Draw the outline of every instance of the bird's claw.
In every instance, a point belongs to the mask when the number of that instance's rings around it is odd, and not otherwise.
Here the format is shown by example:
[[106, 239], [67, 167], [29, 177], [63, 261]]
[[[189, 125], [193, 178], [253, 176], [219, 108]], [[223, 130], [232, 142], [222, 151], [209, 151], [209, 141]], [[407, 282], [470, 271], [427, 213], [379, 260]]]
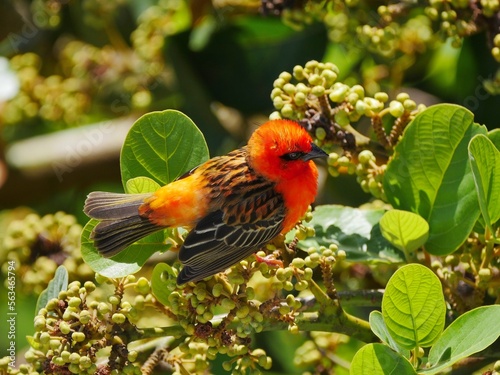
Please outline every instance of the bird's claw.
[[279, 267], [279, 268], [283, 268], [283, 262], [280, 260], [274, 258], [274, 255], [268, 255], [264, 257], [258, 256], [260, 255], [255, 254], [256, 260], [256, 261], [260, 263], [264, 263], [270, 266]]

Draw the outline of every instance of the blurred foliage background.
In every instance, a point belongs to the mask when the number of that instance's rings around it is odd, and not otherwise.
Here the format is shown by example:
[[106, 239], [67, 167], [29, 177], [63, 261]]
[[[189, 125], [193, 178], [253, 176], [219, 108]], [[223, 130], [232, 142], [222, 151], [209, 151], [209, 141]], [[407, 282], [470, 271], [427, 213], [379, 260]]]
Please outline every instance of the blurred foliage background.
[[[441, 101], [460, 104], [472, 110], [478, 122], [496, 128], [497, 54], [497, 1], [481, 2], [478, 9], [461, 1], [418, 3], [409, 1], [387, 5], [354, 0], [348, 1], [242, 1], [171, 0], [157, 1], [84, 1], [36, 0], [38, 1], [1, 1], [0, 52], [0, 71], [2, 83], [0, 94], [0, 154], [2, 162], [0, 205], [5, 209], [27, 204], [44, 214], [59, 209], [79, 215], [82, 197], [92, 183], [117, 182], [117, 152], [104, 152], [117, 126], [129, 124], [142, 113], [168, 108], [182, 109], [203, 130], [213, 154], [219, 154], [245, 141], [251, 126], [259, 123], [273, 109], [269, 97], [274, 79], [282, 72], [312, 59], [334, 62], [340, 69], [340, 79], [349, 84], [360, 83], [368, 93], [410, 91], [418, 103], [430, 104]], [[64, 132], [55, 147], [63, 149], [59, 154], [45, 143], [56, 138], [37, 138], [38, 143], [21, 142], [36, 136], [55, 133], [91, 124], [101, 124], [94, 133]]]
[[[19, 262], [30, 266], [18, 276], [31, 286], [28, 290], [18, 289], [17, 308], [33, 312], [19, 317], [18, 338], [31, 332], [36, 295], [51, 277], [57, 264], [63, 263], [78, 246], [80, 226], [87, 221], [81, 210], [86, 194], [93, 190], [121, 190], [119, 171], [119, 151], [128, 127], [143, 113], [170, 108], [179, 109], [191, 117], [206, 137], [212, 155], [221, 154], [244, 143], [253, 128], [264, 121], [273, 109], [270, 95], [274, 81], [280, 73], [313, 59], [335, 63], [340, 69], [339, 81], [362, 84], [368, 95], [384, 90], [391, 98], [401, 91], [409, 92], [417, 103], [451, 102], [465, 106], [474, 112], [476, 121], [492, 129], [497, 127], [500, 79], [497, 73], [500, 56], [500, 31], [499, 2], [495, 0], [468, 1], [452, 0], [377, 2], [362, 0], [263, 0], [107, 0], [0, 0], [0, 260], [5, 261], [7, 252], [16, 251]], [[341, 176], [333, 182], [329, 178], [320, 197], [321, 202], [358, 206], [370, 198], [357, 185], [353, 176]], [[89, 278], [93, 275], [82, 263], [65, 264], [75, 277]], [[31, 272], [41, 254], [52, 258], [54, 267]], [[0, 350], [7, 348], [4, 336], [0, 337]], [[6, 293], [1, 292], [0, 305], [5, 306]], [[67, 254], [61, 257], [54, 256], [62, 247]], [[16, 233], [23, 233], [22, 240], [16, 241]], [[282, 340], [281, 333], [273, 336], [273, 340]]]

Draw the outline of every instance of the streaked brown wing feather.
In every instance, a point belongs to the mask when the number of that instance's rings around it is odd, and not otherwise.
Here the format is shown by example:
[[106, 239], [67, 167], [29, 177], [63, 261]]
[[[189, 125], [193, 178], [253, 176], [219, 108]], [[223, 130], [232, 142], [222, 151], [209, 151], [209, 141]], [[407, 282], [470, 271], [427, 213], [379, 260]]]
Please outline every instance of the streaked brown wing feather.
[[178, 278], [179, 284], [191, 281], [196, 281], [224, 270], [252, 254], [280, 233], [285, 215], [285, 209], [282, 196], [273, 189], [274, 184], [257, 175], [249, 168], [244, 158], [246, 153], [239, 150], [232, 153], [232, 157], [228, 160], [222, 160], [217, 173], [212, 173], [211, 169], [206, 170], [210, 183], [212, 195], [211, 199], [215, 202], [220, 201], [219, 206], [214, 211], [198, 222], [195, 228], [189, 233], [179, 254], [179, 259], [185, 265]]
[[188, 235], [179, 253], [179, 260], [185, 265], [178, 278], [179, 285], [190, 281], [196, 281], [226, 269], [249, 256], [280, 233], [282, 226], [283, 215], [276, 216], [273, 220], [265, 220], [255, 223], [236, 226], [231, 226], [224, 223], [222, 211], [217, 211], [204, 218]]

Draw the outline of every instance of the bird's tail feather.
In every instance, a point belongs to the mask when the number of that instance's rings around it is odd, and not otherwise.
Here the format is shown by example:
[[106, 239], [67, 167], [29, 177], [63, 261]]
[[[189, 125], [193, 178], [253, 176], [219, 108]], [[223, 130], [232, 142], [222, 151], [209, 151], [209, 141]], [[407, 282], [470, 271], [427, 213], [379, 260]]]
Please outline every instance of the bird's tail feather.
[[84, 211], [86, 215], [92, 218], [101, 220], [120, 219], [137, 215], [139, 207], [143, 204], [145, 199], [152, 195], [150, 193], [144, 194], [128, 194], [104, 192], [91, 192], [88, 196], [85, 202]]
[[149, 219], [139, 215], [139, 208], [151, 194], [125, 194], [101, 192], [91, 192], [85, 203], [84, 211], [89, 217], [100, 220], [93, 230], [91, 237], [94, 241], [94, 245], [103, 257], [111, 257], [117, 254], [138, 240], [163, 228], [149, 221]]

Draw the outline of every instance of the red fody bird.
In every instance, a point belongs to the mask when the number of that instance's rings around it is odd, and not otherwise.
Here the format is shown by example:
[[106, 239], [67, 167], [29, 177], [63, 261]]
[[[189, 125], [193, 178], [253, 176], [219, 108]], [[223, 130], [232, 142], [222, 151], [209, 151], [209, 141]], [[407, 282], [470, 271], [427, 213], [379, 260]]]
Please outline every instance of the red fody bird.
[[262, 125], [253, 133], [246, 146], [219, 157], [214, 157], [176, 180], [149, 194], [123, 194], [103, 192], [91, 192], [85, 203], [84, 211], [89, 217], [100, 220], [94, 229], [91, 236], [98, 251], [105, 257], [112, 257], [136, 241], [156, 231], [170, 227], [187, 227], [192, 228], [179, 252], [179, 259], [184, 266], [178, 276], [178, 284], [200, 280], [226, 269], [249, 256], [281, 233], [287, 233], [305, 213], [309, 205], [314, 201], [317, 191], [317, 169], [312, 159], [327, 156], [325, 152], [315, 145], [307, 131], [295, 122], [287, 120], [271, 120]]

